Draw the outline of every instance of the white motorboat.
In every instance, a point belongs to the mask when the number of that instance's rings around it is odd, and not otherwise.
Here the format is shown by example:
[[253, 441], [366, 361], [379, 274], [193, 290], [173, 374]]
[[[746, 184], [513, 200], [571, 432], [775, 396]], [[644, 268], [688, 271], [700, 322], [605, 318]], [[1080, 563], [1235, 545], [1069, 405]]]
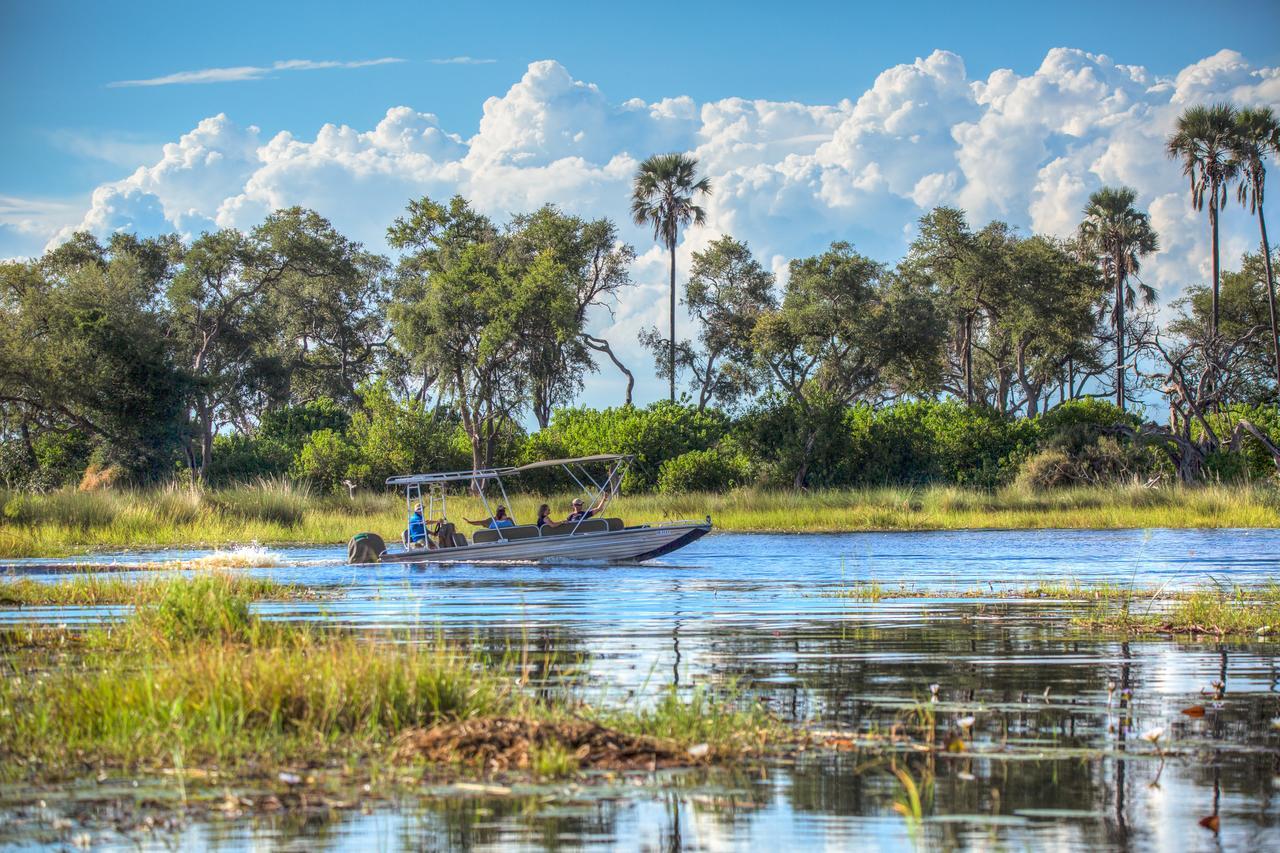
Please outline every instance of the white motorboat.
[[[406, 505], [410, 511], [426, 497], [427, 503], [425, 518], [444, 521], [419, 542], [404, 542], [402, 549], [388, 549], [383, 539], [375, 533], [360, 533], [350, 540], [348, 551], [350, 563], [480, 563], [559, 560], [574, 561], [640, 562], [668, 554], [697, 540], [712, 529], [710, 515], [701, 521], [689, 520], [631, 524], [605, 514], [609, 500], [616, 497], [623, 474], [633, 458], [627, 455], [603, 454], [593, 456], [543, 461], [517, 467], [407, 475], [388, 478], [387, 484], [404, 490]], [[448, 520], [448, 489], [451, 484], [465, 483], [483, 502], [488, 518], [494, 518], [486, 491], [496, 487], [508, 505], [504, 479], [551, 467], [561, 467], [591, 501], [586, 506], [602, 506], [596, 516], [540, 527], [531, 523], [478, 530], [470, 540]], [[607, 472], [601, 481], [592, 476], [592, 470]]]

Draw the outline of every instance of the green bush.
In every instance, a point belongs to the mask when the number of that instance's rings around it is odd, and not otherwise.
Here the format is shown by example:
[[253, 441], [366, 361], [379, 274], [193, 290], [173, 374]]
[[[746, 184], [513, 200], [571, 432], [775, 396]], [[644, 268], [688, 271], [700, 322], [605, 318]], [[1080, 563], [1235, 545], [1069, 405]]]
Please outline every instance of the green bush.
[[220, 434], [214, 438], [214, 451], [206, 476], [211, 484], [222, 485], [238, 482], [249, 482], [262, 478], [272, 478], [285, 475], [314, 432], [327, 429], [339, 434], [345, 433], [351, 421], [350, 415], [331, 399], [321, 398], [304, 404], [281, 407], [264, 412], [256, 431], [248, 435], [242, 433]]
[[[1242, 432], [1237, 454], [1224, 449], [1210, 455], [1205, 464], [1206, 473], [1223, 481], [1267, 478], [1276, 476], [1277, 471], [1271, 455], [1255, 437], [1246, 432]], [[1247, 420], [1268, 436], [1273, 444], [1280, 444], [1280, 413], [1274, 406], [1263, 404], [1236, 404], [1206, 417], [1214, 431], [1224, 443], [1229, 441], [1240, 419]], [[1198, 438], [1203, 437], [1203, 428], [1198, 422], [1193, 424], [1193, 434]]]
[[458, 417], [439, 409], [429, 410], [420, 401], [395, 399], [387, 385], [378, 383], [361, 390], [362, 409], [354, 414], [345, 438], [352, 452], [345, 476], [366, 487], [380, 488], [389, 476], [438, 470], [469, 468], [471, 464], [469, 445], [464, 458], [454, 442], [458, 427]]
[[722, 412], [709, 410], [700, 413], [694, 407], [662, 401], [643, 408], [625, 407], [603, 409], [573, 408], [556, 411], [548, 428], [529, 437], [521, 450], [520, 461], [524, 463], [550, 458], [576, 457], [604, 453], [632, 454], [636, 457], [622, 485], [629, 491], [649, 491], [657, 486], [659, 470], [663, 462], [694, 450], [707, 450], [727, 434], [730, 425]]
[[341, 435], [330, 429], [313, 432], [298, 454], [289, 473], [294, 479], [307, 480], [328, 491], [337, 491], [355, 463], [356, 452]]
[[745, 413], [734, 426], [734, 435], [756, 467], [755, 481], [764, 486], [787, 488], [792, 486], [797, 472], [805, 460], [805, 446], [811, 433], [814, 437], [808, 456], [807, 485], [815, 487], [832, 487], [850, 485], [866, 459], [856, 454], [852, 435], [857, 429], [851, 426], [865, 414], [858, 408], [849, 410], [828, 401], [813, 400], [808, 413], [797, 404], [777, 396], [768, 396]]
[[745, 485], [750, 481], [750, 464], [745, 454], [734, 446], [690, 451], [663, 462], [658, 473], [658, 491], [667, 494], [674, 494], [690, 492], [717, 492]]

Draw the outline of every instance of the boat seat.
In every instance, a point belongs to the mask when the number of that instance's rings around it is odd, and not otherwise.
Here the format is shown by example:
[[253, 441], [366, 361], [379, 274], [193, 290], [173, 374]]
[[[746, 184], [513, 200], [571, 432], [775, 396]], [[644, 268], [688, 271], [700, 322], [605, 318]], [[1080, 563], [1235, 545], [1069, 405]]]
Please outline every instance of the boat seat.
[[533, 538], [537, 538], [539, 534], [537, 526], [529, 525], [522, 525], [503, 529], [500, 538], [510, 540], [520, 540]]
[[608, 532], [616, 531], [624, 529], [625, 525], [622, 519], [618, 518], [605, 518], [604, 520], [607, 526]]
[[562, 524], [559, 526], [545, 526], [541, 528], [541, 536], [547, 536], [564, 535], [570, 533], [572, 529], [572, 526], [567, 524]]
[[454, 547], [466, 547], [468, 543], [466, 535], [462, 533], [456, 532], [453, 535]]
[[478, 544], [498, 541], [498, 531], [490, 529], [483, 529], [475, 533], [472, 538], [473, 544]]
[[581, 522], [574, 531], [572, 524], [567, 528], [574, 533], [587, 533], [604, 532], [609, 529], [606, 519], [592, 518]]

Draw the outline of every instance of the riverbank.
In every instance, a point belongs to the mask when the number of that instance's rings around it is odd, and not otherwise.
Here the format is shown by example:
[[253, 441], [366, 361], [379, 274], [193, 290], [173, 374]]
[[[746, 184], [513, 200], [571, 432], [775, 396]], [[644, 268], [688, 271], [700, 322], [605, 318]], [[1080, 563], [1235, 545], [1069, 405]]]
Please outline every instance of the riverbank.
[[[892, 488], [804, 492], [737, 490], [720, 494], [634, 495], [621, 497], [609, 511], [628, 520], [662, 520], [711, 516], [718, 530], [742, 532], [821, 532], [982, 529], [1280, 528], [1280, 490], [1270, 484], [1189, 487], [1104, 487], [1037, 492], [1009, 489], [993, 492], [946, 487]], [[360, 493], [353, 497], [314, 494], [307, 489], [277, 482], [197, 493], [183, 487], [92, 492], [62, 491], [38, 495], [0, 491], [0, 557], [55, 557], [100, 550], [178, 547], [220, 547], [255, 542], [272, 545], [341, 543], [360, 530], [378, 532], [394, 542], [405, 523], [404, 502], [391, 493]], [[562, 516], [570, 496], [516, 496], [510, 506], [517, 520], [534, 519], [538, 504], [546, 500]], [[450, 501], [450, 518], [481, 517], [479, 502], [461, 497]]]

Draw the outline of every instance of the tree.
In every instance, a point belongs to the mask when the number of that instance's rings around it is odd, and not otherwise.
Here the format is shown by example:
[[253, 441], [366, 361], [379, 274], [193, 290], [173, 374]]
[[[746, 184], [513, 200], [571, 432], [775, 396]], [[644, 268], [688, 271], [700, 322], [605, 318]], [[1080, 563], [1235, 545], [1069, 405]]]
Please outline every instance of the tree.
[[524, 312], [540, 310], [521, 283], [521, 271], [507, 256], [508, 242], [490, 219], [474, 211], [463, 197], [455, 196], [446, 207], [427, 198], [410, 203], [407, 216], [398, 218], [388, 230], [388, 243], [406, 252], [398, 265], [391, 316], [397, 339], [418, 371], [435, 377], [443, 400], [456, 407], [471, 445], [473, 471], [490, 465], [495, 441], [506, 422], [517, 417], [526, 402], [527, 375], [520, 369]]
[[308, 281], [327, 281], [350, 274], [355, 249], [321, 217], [298, 207], [274, 212], [248, 236], [232, 228], [201, 235], [184, 254], [181, 271], [173, 278], [166, 295], [175, 346], [193, 381], [190, 410], [194, 434], [185, 451], [192, 482], [203, 481], [212, 458], [215, 433], [227, 423], [246, 431], [251, 428], [254, 413], [265, 405], [288, 401], [289, 371], [280, 345], [281, 319], [274, 306], [286, 296], [279, 291], [303, 292]]
[[1236, 132], [1232, 142], [1232, 155], [1239, 165], [1241, 179], [1238, 185], [1238, 198], [1242, 205], [1247, 205], [1251, 214], [1256, 214], [1259, 224], [1265, 288], [1268, 302], [1270, 334], [1269, 341], [1273, 356], [1276, 381], [1280, 388], [1280, 329], [1277, 324], [1275, 281], [1263, 210], [1265, 182], [1265, 157], [1280, 155], [1280, 123], [1271, 107], [1240, 109], [1236, 115]]
[[1195, 210], [1207, 209], [1210, 228], [1213, 307], [1211, 315], [1211, 332], [1218, 333], [1218, 296], [1220, 281], [1219, 256], [1219, 212], [1226, 205], [1228, 187], [1238, 174], [1238, 164], [1231, 153], [1237, 136], [1236, 111], [1230, 104], [1218, 103], [1207, 107], [1200, 105], [1187, 108], [1178, 119], [1173, 134], [1167, 139], [1166, 152], [1170, 158], [1181, 160], [1184, 174], [1189, 178], [1192, 203]]
[[[533, 322], [527, 365], [530, 376], [533, 412], [541, 428], [547, 428], [553, 409], [568, 404], [582, 388], [583, 374], [597, 370], [592, 352], [604, 353], [627, 379], [625, 404], [630, 405], [634, 377], [613, 351], [607, 340], [587, 332], [593, 309], [612, 311], [611, 300], [630, 283], [629, 267], [635, 256], [631, 246], [619, 243], [615, 224], [606, 218], [588, 221], [563, 213], [551, 204], [533, 213], [514, 217], [508, 231], [520, 263], [529, 271], [538, 270], [541, 286], [553, 285], [535, 306], [543, 315], [541, 322]], [[557, 264], [554, 282], [544, 277], [554, 268], [548, 265]]]
[[[1130, 188], [1104, 187], [1092, 193], [1084, 210], [1079, 235], [1082, 246], [1095, 257], [1103, 275], [1113, 286], [1112, 324], [1115, 334], [1115, 382], [1116, 404], [1122, 411], [1125, 407], [1125, 322], [1127, 309], [1131, 308], [1138, 296], [1128, 280], [1140, 270], [1140, 258], [1158, 250], [1158, 236], [1150, 224], [1148, 215], [1135, 207], [1137, 192]], [[1139, 283], [1142, 302], [1147, 305], [1154, 303], [1155, 293], [1149, 286]]]
[[36, 262], [0, 264], [0, 410], [15, 421], [30, 458], [43, 437], [70, 437], [91, 448], [95, 461], [104, 467], [118, 466], [130, 480], [143, 481], [159, 478], [172, 468], [173, 453], [181, 437], [186, 378], [174, 361], [167, 335], [167, 320], [159, 297], [171, 275], [177, 241], [169, 237], [141, 241], [128, 235], [115, 235], [107, 248], [86, 233], [77, 235]]
[[783, 301], [779, 309], [763, 311], [753, 332], [753, 348], [772, 385], [793, 400], [806, 418], [804, 451], [793, 481], [796, 488], [804, 487], [810, 457], [827, 407], [844, 407], [856, 401], [881, 399], [888, 393], [908, 391], [936, 364], [944, 330], [931, 299], [904, 287], [879, 264], [855, 252], [848, 243], [836, 242], [822, 255], [792, 261]]
[[[744, 396], [756, 390], [761, 377], [752, 357], [751, 334], [761, 313], [777, 307], [773, 292], [774, 276], [753, 257], [746, 243], [724, 236], [710, 244], [706, 250], [694, 254], [683, 301], [698, 323], [697, 346], [686, 340], [677, 345], [677, 365], [690, 371], [699, 412], [712, 402], [729, 409]], [[669, 341], [652, 328], [642, 334], [642, 340], [660, 362], [662, 354], [669, 350]]]
[[697, 159], [678, 153], [651, 156], [641, 164], [635, 176], [631, 207], [633, 219], [636, 225], [652, 225], [655, 240], [661, 240], [670, 253], [670, 313], [668, 362], [670, 399], [675, 401], [676, 357], [676, 335], [675, 322], [676, 300], [676, 247], [680, 228], [689, 224], [704, 225], [706, 216], [704, 209], [695, 203], [697, 197], [711, 195], [710, 179], [696, 177]]

